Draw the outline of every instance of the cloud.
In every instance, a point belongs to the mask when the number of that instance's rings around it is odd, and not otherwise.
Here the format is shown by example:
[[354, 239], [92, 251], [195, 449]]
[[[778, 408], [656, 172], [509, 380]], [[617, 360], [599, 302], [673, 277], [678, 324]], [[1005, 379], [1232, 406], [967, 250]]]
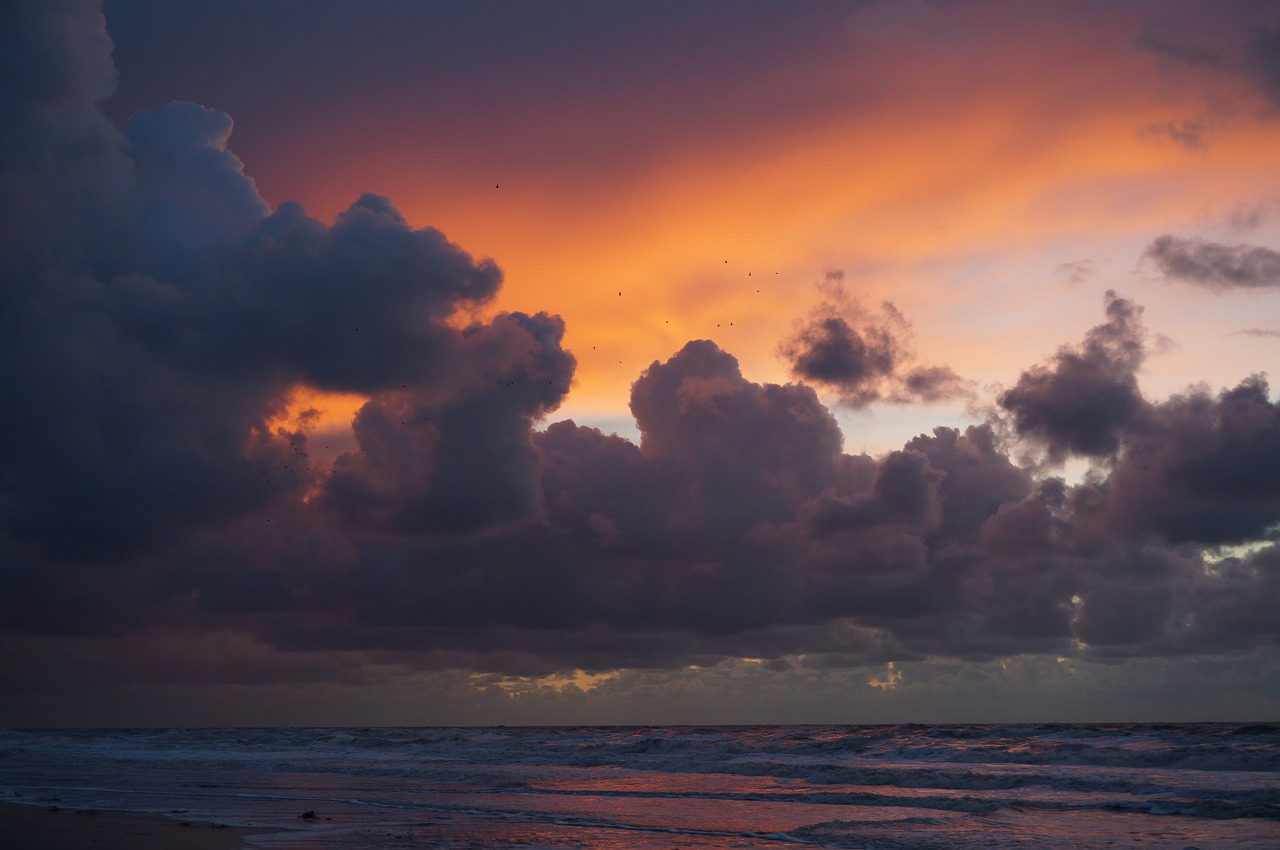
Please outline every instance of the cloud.
[[1272, 329], [1266, 329], [1252, 328], [1235, 332], [1231, 335], [1242, 335], [1258, 337], [1280, 337], [1280, 330]]
[[1082, 345], [1062, 347], [1047, 363], [1024, 371], [1015, 386], [999, 395], [998, 406], [1011, 415], [1015, 433], [1044, 447], [1052, 461], [1059, 462], [1071, 455], [1100, 457], [1112, 454], [1119, 448], [1122, 432], [1144, 413], [1145, 403], [1137, 387], [1136, 372], [1146, 357], [1145, 332], [1141, 322], [1141, 308], [1109, 291], [1106, 297], [1107, 322], [1089, 330]]
[[1150, 259], [1165, 277], [1221, 292], [1233, 289], [1263, 289], [1280, 287], [1280, 253], [1264, 247], [1241, 244], [1230, 246], [1198, 239], [1186, 239], [1163, 234], [1152, 242], [1143, 255], [1144, 259]]
[[879, 314], [871, 313], [845, 291], [843, 271], [832, 270], [818, 287], [825, 297], [797, 327], [792, 337], [782, 344], [780, 351], [795, 376], [833, 390], [843, 405], [858, 409], [885, 398], [901, 404], [916, 401], [932, 402], [970, 395], [970, 384], [946, 366], [907, 366], [915, 359], [911, 347], [912, 329], [905, 317], [891, 302], [882, 303]]
[[1246, 204], [1242, 203], [1231, 209], [1225, 217], [1225, 226], [1232, 231], [1248, 231], [1255, 230], [1274, 218], [1277, 208], [1276, 200], [1264, 200]]
[[1237, 543], [1271, 536], [1280, 513], [1280, 487], [1272, 473], [1280, 462], [1280, 408], [1268, 401], [1268, 383], [1257, 375], [1214, 397], [1200, 389], [1147, 407], [1141, 424], [1123, 434], [1123, 452], [1105, 480], [1086, 483], [1072, 492], [1076, 513], [1083, 526], [1119, 539], [1140, 538], [1155, 531], [1168, 541], [1210, 544]]
[[[449, 464], [483, 422], [526, 422], [552, 407], [567, 392], [573, 359], [560, 349], [561, 325], [550, 317], [500, 316], [488, 325], [459, 329], [451, 319], [458, 309], [488, 302], [502, 282], [496, 264], [475, 260], [433, 229], [412, 230], [384, 197], [365, 195], [327, 227], [290, 202], [271, 213], [228, 145], [231, 118], [188, 102], [137, 113], [120, 132], [105, 122], [96, 106], [113, 79], [109, 63], [67, 62], [65, 54], [106, 56], [111, 45], [93, 4], [65, 13], [23, 11], [36, 36], [24, 44], [34, 66], [57, 65], [65, 71], [40, 86], [27, 79], [8, 99], [13, 112], [29, 117], [8, 128], [6, 145], [4, 215], [25, 237], [0, 257], [5, 287], [0, 355], [19, 368], [6, 370], [0, 388], [12, 400], [0, 429], [0, 463], [6, 483], [0, 525], [14, 540], [49, 556], [104, 560], [165, 545], [197, 530], [268, 510], [310, 488], [323, 472], [312, 465], [304, 433], [273, 432], [268, 423], [296, 384], [374, 396], [404, 387], [429, 398]], [[488, 404], [470, 388], [481, 378], [528, 382]], [[467, 474], [439, 472], [463, 488]]]
[[1280, 23], [1270, 27], [1259, 27], [1247, 47], [1246, 62], [1248, 68], [1274, 106], [1280, 109]]
[[1205, 110], [1197, 117], [1148, 124], [1137, 131], [1144, 137], [1163, 137], [1191, 149], [1203, 147], [1216, 126], [1236, 121], [1242, 111], [1240, 101], [1243, 96], [1253, 100], [1260, 94], [1269, 104], [1269, 109], [1248, 108], [1256, 117], [1265, 119], [1267, 113], [1280, 106], [1280, 27], [1263, 4], [1236, 4], [1230, 14], [1206, 14], [1207, 7], [1196, 8], [1192, 5], [1165, 9], [1159, 22], [1143, 27], [1131, 40], [1133, 46], [1163, 60], [1168, 69], [1180, 72], [1185, 80], [1201, 87]]
[[1093, 260], [1085, 259], [1058, 264], [1055, 268], [1055, 272], [1069, 284], [1076, 285], [1097, 276], [1097, 272], [1093, 265]]
[[1146, 139], [1163, 139], [1193, 150], [1205, 147], [1210, 129], [1210, 122], [1204, 118], [1189, 118], [1176, 121], [1154, 122], [1137, 128], [1139, 137]]
[[1188, 42], [1171, 33], [1167, 29], [1155, 26], [1147, 26], [1140, 30], [1132, 39], [1133, 46], [1187, 65], [1216, 67], [1223, 65], [1226, 60], [1218, 51], [1206, 45]]
[[[6, 126], [4, 214], [21, 219], [22, 239], [0, 252], [0, 393], [0, 635], [13, 658], [29, 650], [49, 672], [61, 657], [103, 679], [359, 681], [371, 671], [471, 670], [534, 679], [563, 670], [673, 670], [757, 657], [780, 669], [858, 669], [927, 658], [982, 660], [1029, 653], [1116, 658], [1240, 651], [1276, 644], [1280, 573], [1274, 540], [1280, 517], [1280, 415], [1261, 376], [1215, 395], [1197, 388], [1161, 402], [1142, 397], [1135, 378], [1147, 351], [1140, 306], [1109, 292], [1105, 321], [1022, 376], [998, 401], [1012, 431], [1056, 460], [1085, 455], [1097, 465], [1079, 485], [1041, 476], [1012, 457], [997, 422], [917, 436], [881, 458], [846, 453], [837, 421], [809, 385], [752, 382], [731, 353], [696, 339], [640, 373], [630, 391], [639, 445], [566, 420], [540, 426], [571, 388], [575, 363], [556, 315], [512, 312], [467, 322], [500, 291], [502, 272], [430, 228], [411, 228], [386, 197], [362, 195], [329, 226], [288, 201], [269, 211], [228, 145], [231, 119], [190, 103], [157, 108], [115, 130], [96, 110], [111, 69], [97, 60], [10, 99], [22, 122]], [[964, 386], [948, 368], [914, 363], [908, 322], [891, 304], [873, 313], [855, 305], [832, 274], [822, 303], [784, 348], [798, 376], [832, 389], [847, 403], [952, 397]], [[361, 395], [350, 451], [321, 463], [310, 432], [278, 425], [288, 394], [297, 386]], [[57, 63], [62, 52], [110, 52], [94, 5], [64, 18], [40, 4], [29, 9], [34, 68]], [[1241, 545], [1236, 557], [1210, 558], [1222, 545]]]

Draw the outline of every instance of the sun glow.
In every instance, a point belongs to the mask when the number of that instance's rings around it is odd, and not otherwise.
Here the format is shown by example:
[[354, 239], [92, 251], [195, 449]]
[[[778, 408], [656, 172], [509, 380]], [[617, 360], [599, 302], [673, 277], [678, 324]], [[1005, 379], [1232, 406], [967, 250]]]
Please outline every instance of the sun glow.
[[495, 676], [487, 674], [475, 674], [471, 677], [475, 686], [482, 690], [495, 686], [512, 699], [532, 695], [539, 691], [546, 690], [562, 693], [569, 691], [577, 691], [588, 693], [611, 681], [618, 679], [622, 671], [618, 670], [599, 673], [593, 673], [579, 669], [560, 671], [540, 677], [514, 676]]

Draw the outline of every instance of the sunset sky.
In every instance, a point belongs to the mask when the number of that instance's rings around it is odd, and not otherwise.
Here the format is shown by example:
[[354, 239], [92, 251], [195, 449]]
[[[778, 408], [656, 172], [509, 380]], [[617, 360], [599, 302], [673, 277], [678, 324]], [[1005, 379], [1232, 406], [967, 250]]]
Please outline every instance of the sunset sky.
[[1276, 719], [1280, 702], [1280, 407], [1268, 382], [1280, 345], [1280, 5], [1224, 1], [538, 2], [23, 0], [0, 12], [0, 391], [0, 725], [605, 723]]

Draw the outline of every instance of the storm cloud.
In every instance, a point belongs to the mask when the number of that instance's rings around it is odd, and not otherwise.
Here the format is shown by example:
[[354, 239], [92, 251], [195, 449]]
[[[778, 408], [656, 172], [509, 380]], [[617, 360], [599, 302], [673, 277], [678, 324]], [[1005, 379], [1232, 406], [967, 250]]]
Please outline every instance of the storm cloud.
[[[1022, 374], [997, 405], [1021, 445], [1005, 442], [999, 422], [930, 431], [879, 457], [847, 453], [835, 418], [810, 385], [751, 381], [729, 350], [695, 339], [644, 368], [630, 388], [639, 444], [569, 421], [547, 422], [571, 388], [576, 362], [554, 313], [490, 312], [503, 274], [432, 228], [412, 228], [387, 197], [362, 195], [329, 225], [288, 201], [271, 210], [230, 148], [231, 118], [191, 102], [141, 112], [117, 129], [99, 111], [112, 86], [109, 39], [95, 3], [21, 4], [3, 30], [31, 72], [0, 76], [4, 112], [0, 340], [6, 414], [0, 418], [0, 633], [6, 653], [72, 660], [68, 675], [95, 666], [82, 641], [129, 647], [130, 657], [111, 662], [164, 678], [246, 682], [258, 677], [358, 680], [364, 663], [413, 670], [455, 668], [530, 677], [562, 669], [679, 668], [745, 658], [824, 669], [933, 657], [981, 660], [1028, 653], [1115, 658], [1244, 650], [1276, 643], [1280, 593], [1280, 414], [1261, 375], [1218, 393], [1196, 388], [1160, 402], [1144, 398], [1136, 380], [1146, 352], [1140, 305], [1108, 292], [1103, 322]], [[915, 363], [909, 322], [890, 303], [873, 312], [855, 304], [832, 274], [823, 301], [782, 348], [797, 377], [834, 393], [842, 404], [953, 398], [969, 388], [948, 366]], [[285, 425], [289, 394], [299, 387], [361, 396], [349, 450], [323, 461], [306, 424]], [[1023, 465], [1010, 453], [1029, 443], [1055, 461], [1084, 456], [1095, 466], [1075, 485]], [[204, 639], [231, 644], [244, 664], [228, 664]]]
[[1000, 394], [997, 404], [1011, 415], [1017, 435], [1039, 442], [1046, 450], [1051, 460], [1060, 461], [1073, 454], [1094, 457], [1108, 456], [1118, 450], [1122, 432], [1142, 414], [1146, 405], [1137, 386], [1136, 372], [1145, 358], [1145, 331], [1141, 322], [1142, 308], [1110, 291], [1106, 298], [1107, 321], [1089, 330], [1080, 346], [1063, 346], [1047, 363], [1024, 371], [1015, 386]]

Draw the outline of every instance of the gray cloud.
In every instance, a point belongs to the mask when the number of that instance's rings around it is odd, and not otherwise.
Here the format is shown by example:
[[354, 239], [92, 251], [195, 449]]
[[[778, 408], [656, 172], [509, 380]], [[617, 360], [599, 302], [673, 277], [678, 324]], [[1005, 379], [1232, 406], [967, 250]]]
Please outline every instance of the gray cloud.
[[1143, 257], [1152, 261], [1166, 278], [1193, 284], [1221, 292], [1233, 289], [1262, 289], [1280, 287], [1280, 253], [1264, 247], [1240, 244], [1230, 246], [1198, 239], [1186, 239], [1162, 234], [1145, 251]]
[[882, 399], [900, 403], [917, 401], [932, 402], [970, 395], [970, 384], [947, 366], [909, 366], [914, 360], [911, 325], [892, 303], [884, 301], [878, 314], [865, 309], [845, 290], [843, 271], [833, 270], [828, 272], [819, 288], [824, 297], [805, 319], [799, 322], [792, 337], [782, 344], [780, 352], [790, 365], [795, 376], [834, 391], [844, 406], [862, 408]]
[[1217, 67], [1223, 65], [1226, 60], [1216, 49], [1203, 44], [1194, 43], [1182, 39], [1167, 29], [1155, 26], [1147, 26], [1140, 30], [1132, 39], [1132, 44], [1139, 48], [1187, 65]]
[[1023, 372], [1015, 386], [999, 395], [998, 405], [1011, 415], [1016, 434], [1041, 443], [1053, 461], [1060, 461], [1072, 454], [1099, 457], [1112, 454], [1119, 448], [1122, 432], [1143, 413], [1145, 404], [1137, 385], [1135, 373], [1145, 358], [1145, 331], [1141, 323], [1141, 307], [1108, 291], [1106, 305], [1108, 321], [1089, 330], [1081, 347], [1061, 347], [1047, 365], [1039, 365]]
[[1148, 407], [1140, 424], [1123, 433], [1123, 452], [1105, 480], [1083, 484], [1072, 493], [1073, 509], [1084, 531], [1122, 539], [1141, 538], [1154, 532], [1171, 542], [1238, 543], [1273, 535], [1280, 503], [1280, 489], [1273, 471], [1280, 468], [1280, 408], [1269, 402], [1267, 381], [1257, 375], [1214, 397], [1203, 391], [1194, 391]]
[[[1280, 520], [1280, 414], [1260, 376], [1216, 395], [1198, 390], [1157, 403], [1141, 396], [1135, 375], [1146, 353], [1140, 306], [1109, 293], [1105, 321], [1022, 376], [998, 401], [1016, 433], [1057, 459], [1079, 454], [1099, 460], [1092, 474], [1074, 487], [1018, 465], [993, 424], [921, 434], [882, 458], [846, 454], [836, 421], [811, 387], [751, 382], [730, 353], [700, 339], [649, 365], [631, 387], [639, 445], [564, 420], [536, 430], [569, 390], [575, 364], [555, 315], [511, 313], [468, 324], [457, 319], [496, 295], [502, 273], [430, 228], [411, 228], [386, 198], [365, 194], [329, 226], [288, 202], [269, 212], [227, 144], [230, 118], [188, 103], [159, 108], [116, 130], [96, 110], [111, 69], [95, 59], [37, 87], [38, 77], [4, 91], [18, 123], [5, 125], [2, 210], [23, 232], [0, 253], [0, 392], [0, 646], [29, 648], [51, 672], [61, 657], [123, 680], [136, 662], [167, 682], [263, 677], [358, 682], [364, 662], [407, 670], [465, 668], [527, 676], [564, 669], [679, 668], [744, 657], [830, 669], [929, 657], [979, 660], [1034, 652], [1114, 658], [1235, 651], [1276, 644], [1280, 577], [1273, 532]], [[912, 361], [906, 320], [889, 304], [876, 313], [853, 307], [833, 280], [829, 301], [805, 321], [787, 349], [797, 372], [859, 405], [900, 393], [928, 400], [959, 391], [954, 373]], [[317, 461], [309, 433], [272, 425], [290, 388], [301, 385], [366, 395], [354, 424], [355, 445], [330, 467]], [[91, 3], [65, 19], [39, 3], [27, 8], [32, 67], [59, 66], [63, 52], [104, 57], [110, 48]], [[200, 653], [228, 636], [252, 673]], [[158, 634], [181, 660], [144, 648]], [[1250, 544], [1225, 560], [1210, 558], [1219, 546]], [[129, 656], [103, 660], [101, 647], [123, 647]]]
[[1274, 105], [1280, 109], [1280, 23], [1270, 27], [1262, 27], [1258, 28], [1248, 46], [1246, 56], [1247, 67]]

